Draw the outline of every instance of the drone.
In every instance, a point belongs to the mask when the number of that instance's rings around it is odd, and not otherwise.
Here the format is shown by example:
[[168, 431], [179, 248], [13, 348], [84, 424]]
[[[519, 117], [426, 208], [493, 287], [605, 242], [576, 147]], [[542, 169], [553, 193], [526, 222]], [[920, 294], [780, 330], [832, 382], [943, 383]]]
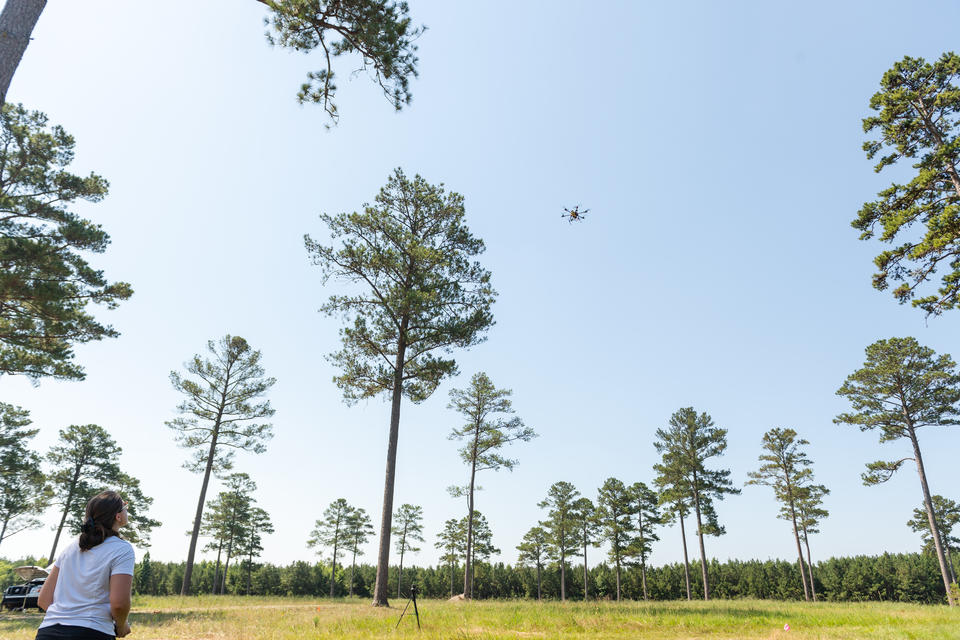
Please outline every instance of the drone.
[[560, 217], [567, 218], [569, 223], [576, 221], [581, 221], [585, 218], [585, 214], [591, 210], [587, 209], [580, 210], [580, 204], [571, 209], [564, 208], [565, 213]]

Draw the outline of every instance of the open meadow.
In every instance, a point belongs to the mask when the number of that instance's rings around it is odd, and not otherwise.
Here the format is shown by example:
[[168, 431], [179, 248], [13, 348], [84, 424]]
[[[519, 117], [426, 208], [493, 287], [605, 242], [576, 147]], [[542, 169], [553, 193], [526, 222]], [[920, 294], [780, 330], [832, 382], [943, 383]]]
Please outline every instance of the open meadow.
[[[845, 604], [742, 600], [648, 602], [590, 602], [476, 601], [467, 604], [433, 600], [419, 602], [423, 630], [418, 632], [412, 614], [395, 628], [404, 603], [396, 600], [389, 609], [371, 607], [369, 599], [316, 600], [297, 598], [198, 597], [137, 597], [131, 617], [132, 640], [298, 640], [304, 638], [356, 638], [365, 639], [407, 637], [457, 639], [578, 638], [711, 639], [799, 639], [838, 640], [863, 639], [879, 640], [905, 638], [931, 640], [960, 638], [960, 612], [940, 606], [881, 603]], [[15, 613], [0, 616], [0, 636], [5, 640], [31, 640], [42, 617], [38, 613]]]

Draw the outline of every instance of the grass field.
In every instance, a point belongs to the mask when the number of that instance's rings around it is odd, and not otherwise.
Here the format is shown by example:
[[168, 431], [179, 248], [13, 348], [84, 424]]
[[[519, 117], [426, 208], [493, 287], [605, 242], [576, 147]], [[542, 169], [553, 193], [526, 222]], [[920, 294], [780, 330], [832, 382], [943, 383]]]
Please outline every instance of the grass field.
[[[420, 633], [411, 614], [394, 630], [404, 602], [396, 600], [390, 609], [370, 607], [369, 600], [313, 600], [294, 598], [197, 597], [137, 597], [131, 614], [132, 640], [299, 640], [307, 638], [370, 639], [379, 638], [472, 639], [564, 638], [723, 639], [914, 639], [923, 640], [960, 639], [960, 611], [941, 606], [873, 603], [858, 604], [804, 603], [748, 600], [700, 602], [610, 603], [540, 603], [524, 601], [480, 601], [462, 604], [428, 600], [419, 602], [423, 629]], [[33, 639], [41, 614], [12, 612], [0, 615], [0, 637], [4, 640]]]

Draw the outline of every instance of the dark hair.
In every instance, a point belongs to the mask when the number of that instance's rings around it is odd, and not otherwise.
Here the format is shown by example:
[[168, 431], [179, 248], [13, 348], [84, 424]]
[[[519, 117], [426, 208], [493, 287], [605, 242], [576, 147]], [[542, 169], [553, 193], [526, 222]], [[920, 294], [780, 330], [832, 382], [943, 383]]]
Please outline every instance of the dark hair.
[[123, 500], [117, 492], [111, 491], [104, 491], [91, 498], [87, 503], [79, 541], [80, 550], [86, 551], [100, 544], [109, 537], [119, 535], [112, 528], [116, 515], [122, 511], [124, 504]]

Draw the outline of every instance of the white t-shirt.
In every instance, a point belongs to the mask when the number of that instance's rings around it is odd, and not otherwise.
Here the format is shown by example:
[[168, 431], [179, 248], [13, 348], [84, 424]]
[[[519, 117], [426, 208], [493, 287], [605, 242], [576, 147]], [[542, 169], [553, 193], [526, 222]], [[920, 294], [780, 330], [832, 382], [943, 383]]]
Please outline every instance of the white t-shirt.
[[102, 543], [86, 551], [80, 551], [79, 540], [74, 540], [59, 556], [54, 564], [59, 570], [52, 603], [47, 610], [40, 628], [56, 624], [88, 627], [110, 635], [114, 635], [114, 625], [110, 610], [109, 589], [110, 577], [115, 574], [134, 575], [135, 553], [131, 543], [112, 535]]

